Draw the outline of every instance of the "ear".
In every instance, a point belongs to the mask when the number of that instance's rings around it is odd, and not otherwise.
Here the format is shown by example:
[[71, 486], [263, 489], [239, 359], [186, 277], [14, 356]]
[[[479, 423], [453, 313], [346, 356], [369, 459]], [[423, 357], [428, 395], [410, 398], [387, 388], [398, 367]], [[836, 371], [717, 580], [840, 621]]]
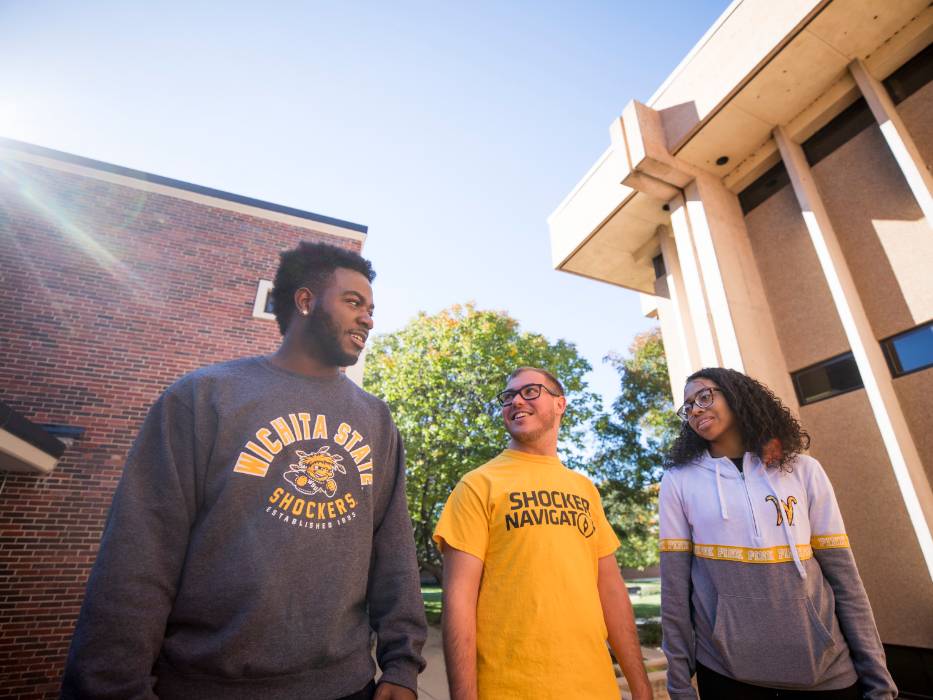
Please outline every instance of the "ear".
[[559, 416], [561, 416], [566, 412], [567, 403], [566, 396], [562, 395], [556, 398], [556, 408]]
[[308, 287], [301, 287], [295, 291], [294, 298], [295, 309], [299, 316], [307, 316], [313, 313], [316, 302], [316, 296]]

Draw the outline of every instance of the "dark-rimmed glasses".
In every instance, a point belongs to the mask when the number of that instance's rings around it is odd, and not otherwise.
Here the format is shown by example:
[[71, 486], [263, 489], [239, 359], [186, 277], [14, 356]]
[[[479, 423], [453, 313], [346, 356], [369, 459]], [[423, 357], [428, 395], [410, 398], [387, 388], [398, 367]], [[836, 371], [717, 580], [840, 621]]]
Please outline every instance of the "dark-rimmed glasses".
[[529, 401], [537, 399], [540, 395], [542, 389], [553, 396], [558, 397], [562, 394], [556, 393], [543, 384], [539, 383], [530, 383], [516, 389], [506, 389], [495, 396], [501, 407], [509, 406], [516, 396], [520, 395], [524, 400]]
[[714, 392], [718, 392], [722, 393], [721, 389], [714, 387], [708, 387], [698, 391], [690, 401], [686, 401], [676, 412], [677, 416], [685, 423], [695, 407], [702, 408], [708, 408], [714, 403]]

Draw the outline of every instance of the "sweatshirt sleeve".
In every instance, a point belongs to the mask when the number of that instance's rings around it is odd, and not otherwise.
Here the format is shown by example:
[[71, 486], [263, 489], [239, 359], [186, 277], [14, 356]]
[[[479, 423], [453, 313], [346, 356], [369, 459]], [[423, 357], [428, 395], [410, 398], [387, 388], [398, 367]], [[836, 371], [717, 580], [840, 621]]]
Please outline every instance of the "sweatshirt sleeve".
[[152, 669], [159, 653], [185, 555], [189, 530], [195, 516], [194, 431], [192, 412], [178, 398], [165, 393], [152, 407], [130, 452], [106, 522], [97, 558], [89, 577], [86, 594], [75, 629], [63, 679], [62, 698], [154, 698]]
[[820, 464], [813, 459], [808, 485], [809, 517], [811, 525], [811, 545], [821, 569], [834, 594], [836, 615], [850, 651], [864, 697], [870, 700], [889, 700], [897, 696], [897, 690], [886, 667], [885, 655], [865, 590], [858, 572], [832, 486]]
[[371, 624], [377, 636], [377, 659], [382, 673], [381, 680], [409, 688], [417, 694], [417, 676], [426, 666], [421, 654], [427, 632], [414, 539], [406, 498], [404, 449], [398, 431], [392, 426], [394, 433], [392, 454], [395, 464], [395, 479], [386, 509], [375, 526], [367, 597]]
[[675, 474], [668, 470], [662, 479], [659, 502], [660, 518], [660, 538], [662, 647], [668, 661], [667, 684], [670, 697], [676, 700], [695, 700], [698, 695], [690, 683], [695, 670], [695, 640], [690, 607], [691, 597], [692, 542], [689, 524], [686, 518], [681, 495]]

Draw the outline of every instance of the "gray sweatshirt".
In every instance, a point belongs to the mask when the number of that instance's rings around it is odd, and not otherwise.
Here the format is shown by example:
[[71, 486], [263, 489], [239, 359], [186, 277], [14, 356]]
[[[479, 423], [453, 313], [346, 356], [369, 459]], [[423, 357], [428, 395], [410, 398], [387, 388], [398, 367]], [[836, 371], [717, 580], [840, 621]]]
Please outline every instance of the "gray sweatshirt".
[[403, 447], [386, 405], [344, 377], [310, 378], [285, 372], [259, 357], [203, 368], [177, 381], [153, 406], [130, 453], [107, 522], [71, 646], [62, 691], [64, 698], [297, 698], [331, 700], [361, 689], [375, 674], [370, 648], [371, 629], [377, 634], [377, 656], [383, 679], [415, 690], [426, 632], [412, 532], [405, 494]]
[[831, 484], [817, 460], [798, 455], [785, 470], [767, 469], [754, 453], [745, 453], [742, 472], [727, 458], [713, 458], [707, 453], [694, 463], [668, 470], [661, 481], [660, 508], [663, 648], [668, 659], [668, 690], [673, 699], [697, 698], [689, 682], [698, 662], [718, 673], [746, 683], [768, 687], [818, 691], [845, 688], [858, 681], [866, 699], [889, 700], [898, 694], [885, 665], [885, 657], [865, 591], [857, 570]]

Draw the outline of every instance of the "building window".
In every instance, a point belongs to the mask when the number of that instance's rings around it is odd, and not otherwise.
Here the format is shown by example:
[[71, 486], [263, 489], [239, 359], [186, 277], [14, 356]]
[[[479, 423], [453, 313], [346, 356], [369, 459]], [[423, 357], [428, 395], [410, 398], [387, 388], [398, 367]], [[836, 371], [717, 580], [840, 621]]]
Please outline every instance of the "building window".
[[664, 259], [662, 254], [658, 254], [652, 258], [652, 262], [655, 278], [658, 279], [665, 277], [667, 273]]
[[864, 387], [857, 366], [851, 351], [792, 373], [792, 378], [800, 405], [806, 405]]
[[273, 285], [272, 281], [266, 280], [260, 280], [258, 284], [252, 315], [254, 317], [269, 320], [275, 320], [272, 293]]
[[933, 365], [933, 321], [925, 324], [885, 340], [881, 343], [892, 374], [896, 377], [925, 369]]

